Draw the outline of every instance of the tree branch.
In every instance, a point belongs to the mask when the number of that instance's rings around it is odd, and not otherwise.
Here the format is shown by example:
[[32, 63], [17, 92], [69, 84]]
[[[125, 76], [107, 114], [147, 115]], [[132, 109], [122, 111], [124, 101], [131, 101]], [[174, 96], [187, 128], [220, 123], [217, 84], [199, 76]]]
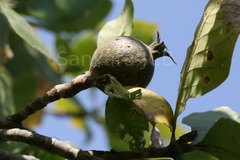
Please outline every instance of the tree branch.
[[78, 149], [74, 148], [70, 145], [64, 142], [58, 140], [54, 138], [50, 138], [36, 133], [35, 132], [22, 129], [2, 129], [0, 132], [0, 141], [20, 141], [41, 149], [46, 151], [52, 154], [56, 154], [62, 157], [73, 160], [99, 160], [103, 159], [110, 160], [121, 160], [123, 159], [128, 160], [133, 159], [152, 158], [169, 157], [176, 158], [184, 153], [192, 151], [193, 148], [188, 143], [194, 139], [197, 135], [197, 132], [195, 131], [188, 133], [179, 138], [176, 142], [176, 144], [161, 148], [147, 148], [142, 151], [144, 152], [138, 153], [130, 151], [117, 152], [113, 150], [109, 151], [95, 151], [97, 150], [89, 151], [85, 151]]
[[42, 96], [39, 97], [17, 112], [12, 115], [0, 118], [0, 129], [13, 128], [23, 128], [21, 124], [21, 122], [27, 118], [29, 116], [37, 111], [42, 109], [48, 104], [55, 101], [60, 99], [61, 98], [68, 98], [72, 97], [81, 91], [91, 87], [97, 86], [98, 84], [98, 79], [90, 76], [90, 72], [85, 72], [77, 77], [71, 81], [66, 83], [57, 85]]
[[35, 132], [22, 129], [4, 129], [0, 130], [0, 141], [12, 141], [23, 142], [35, 147], [46, 151], [52, 154], [55, 154], [68, 159], [75, 160], [101, 160], [101, 158], [94, 157], [81, 150], [74, 148], [70, 145], [55, 138], [51, 138], [38, 134]]

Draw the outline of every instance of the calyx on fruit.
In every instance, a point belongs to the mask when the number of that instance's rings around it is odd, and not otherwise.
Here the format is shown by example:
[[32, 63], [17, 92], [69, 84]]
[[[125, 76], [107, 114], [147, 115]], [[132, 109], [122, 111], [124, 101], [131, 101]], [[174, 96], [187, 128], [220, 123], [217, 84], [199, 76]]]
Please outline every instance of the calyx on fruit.
[[92, 77], [99, 77], [105, 74], [110, 74], [116, 78], [123, 86], [133, 86], [146, 87], [151, 80], [154, 72], [154, 60], [158, 58], [163, 56], [167, 56], [171, 58], [174, 63], [175, 63], [173, 59], [165, 49], [166, 49], [164, 42], [160, 43], [159, 33], [157, 31], [157, 40], [148, 46], [139, 40], [132, 37], [126, 36], [119, 36], [111, 38], [102, 43], [96, 50], [93, 55], [90, 66], [90, 72]]

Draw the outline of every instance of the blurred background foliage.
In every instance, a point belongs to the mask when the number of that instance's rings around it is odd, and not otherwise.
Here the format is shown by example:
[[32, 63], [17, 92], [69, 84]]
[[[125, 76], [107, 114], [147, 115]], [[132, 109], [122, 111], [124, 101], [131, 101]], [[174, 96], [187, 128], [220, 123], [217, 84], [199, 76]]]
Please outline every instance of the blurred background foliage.
[[[25, 2], [17, 1], [0, 2], [0, 84], [0, 116], [5, 116], [11, 114], [20, 109], [39, 96], [45, 93], [55, 85], [60, 83], [64, 83], [66, 79], [71, 79], [83, 72], [88, 70], [91, 58], [97, 46], [96, 41], [98, 32], [105, 22], [104, 19], [109, 13], [113, 4], [110, 0], [75, 0], [67, 1], [63, 0], [53, 1], [43, 0], [39, 1], [37, 0], [23, 1]], [[68, 116], [72, 118], [72, 122], [76, 127], [86, 131], [89, 139], [91, 138], [91, 131], [86, 123], [87, 119], [86, 117], [90, 117], [105, 128], [110, 148], [113, 148], [118, 151], [128, 149], [128, 143], [119, 139], [117, 136], [110, 132], [106, 126], [103, 115], [99, 114], [95, 109], [88, 111], [78, 98], [73, 98], [69, 99], [62, 99], [53, 104], [53, 109], [47, 110], [39, 111], [23, 122], [28, 129], [40, 124], [44, 114], [49, 114], [60, 116]], [[51, 55], [45, 55], [41, 53], [41, 49], [38, 49], [26, 40], [29, 38], [26, 34], [21, 34], [20, 29], [27, 27], [21, 21], [21, 26], [13, 26], [19, 22], [19, 16], [23, 17], [35, 30], [46, 30], [54, 35], [55, 45], [50, 47], [55, 49]], [[147, 44], [151, 44], [155, 39], [158, 28], [157, 24], [141, 21], [134, 21], [134, 27], [132, 36], [139, 39]], [[62, 159], [59, 157], [52, 158], [52, 155], [47, 154], [24, 144], [10, 142], [12, 143], [0, 143], [0, 148], [18, 154], [28, 154], [33, 155], [41, 159]], [[158, 125], [159, 129], [164, 139], [170, 139], [170, 129], [163, 125]], [[179, 128], [177, 135], [181, 135], [185, 132], [183, 128]], [[15, 19], [10, 18], [15, 15]], [[94, 95], [95, 90], [91, 91]], [[10, 16], [6, 16], [8, 12]]]

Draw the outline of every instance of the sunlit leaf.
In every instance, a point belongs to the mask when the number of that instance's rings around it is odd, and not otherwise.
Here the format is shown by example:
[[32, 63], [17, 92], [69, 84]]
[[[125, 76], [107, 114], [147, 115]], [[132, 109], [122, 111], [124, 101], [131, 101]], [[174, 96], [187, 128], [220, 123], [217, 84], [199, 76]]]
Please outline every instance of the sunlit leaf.
[[55, 61], [55, 57], [54, 56], [48, 49], [44, 43], [37, 34], [31, 26], [18, 14], [17, 13], [2, 2], [0, 2], [0, 12], [5, 15], [9, 24], [15, 32], [31, 46], [36, 49], [47, 57], [51, 60]]
[[[209, 153], [219, 159], [234, 160], [239, 160], [240, 158], [240, 154], [239, 149], [240, 139], [239, 135], [240, 131], [240, 126], [239, 122], [234, 121], [227, 118], [221, 118], [216, 122], [206, 135], [203, 140], [194, 147], [195, 149], [203, 151]], [[232, 131], [228, 130], [230, 129], [234, 129]]]
[[234, 48], [240, 29], [240, 0], [210, 0], [206, 7], [205, 11], [201, 20], [196, 30], [193, 42], [188, 48], [187, 53], [186, 59], [182, 69], [176, 111], [176, 116], [182, 113], [185, 108], [186, 103], [189, 98], [194, 97], [198, 97], [203, 95], [217, 87], [227, 78], [230, 70], [231, 60]]
[[12, 80], [10, 75], [6, 69], [2, 66], [0, 64], [0, 116], [5, 116], [13, 114], [15, 112], [15, 108], [14, 103], [12, 92]]
[[55, 32], [67, 31], [72, 32], [78, 32], [84, 29], [94, 28], [109, 12], [111, 8], [112, 4], [110, 0], [73, 0], [69, 1], [61, 0], [56, 1], [42, 0], [41, 1], [37, 0], [32, 0], [27, 3], [20, 3], [14, 8], [17, 12], [37, 18], [33, 22], [35, 25], [46, 28]]
[[148, 131], [148, 121], [145, 119], [145, 115], [141, 109], [136, 106], [133, 102], [118, 98], [110, 97], [109, 97], [106, 103], [106, 107], [105, 114], [106, 122], [109, 128], [113, 133], [117, 133], [121, 139], [125, 139], [129, 142], [129, 146], [132, 151], [141, 152], [143, 149], [145, 145], [145, 141], [143, 133], [143, 131]]
[[172, 127], [173, 119], [173, 113], [172, 109], [170, 105], [163, 97], [156, 93], [150, 90], [143, 88], [137, 87], [135, 87], [127, 90], [130, 92], [132, 92], [140, 89], [142, 94], [140, 99], [134, 99], [133, 101], [136, 105], [142, 109], [148, 118], [149, 121], [153, 123], [162, 123], [169, 127], [170, 128]]
[[131, 0], [125, 0], [124, 8], [123, 9], [120, 15], [117, 19], [107, 22], [100, 31], [98, 35], [97, 44], [99, 46], [106, 40], [113, 37], [118, 36], [130, 36], [132, 32], [133, 26], [133, 19], [134, 9], [133, 4]]
[[135, 38], [140, 40], [146, 44], [151, 44], [154, 40], [154, 38], [157, 32], [158, 27], [156, 23], [149, 22], [145, 21], [134, 21], [134, 28], [132, 32], [132, 37], [136, 37]]
[[240, 123], [240, 116], [235, 112], [228, 107], [220, 107], [207, 112], [199, 113], [193, 113], [188, 116], [183, 118], [182, 122], [187, 125], [191, 126], [192, 130], [197, 130], [198, 132], [198, 136], [191, 142], [194, 144], [195, 144], [201, 141], [212, 127], [216, 121], [223, 117], [228, 118], [232, 120], [234, 120]]

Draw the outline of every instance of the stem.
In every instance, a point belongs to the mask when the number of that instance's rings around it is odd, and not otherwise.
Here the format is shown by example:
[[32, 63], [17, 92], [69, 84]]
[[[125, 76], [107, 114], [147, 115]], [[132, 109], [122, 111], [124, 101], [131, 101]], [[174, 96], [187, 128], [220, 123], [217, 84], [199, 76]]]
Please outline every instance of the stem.
[[152, 49], [152, 53], [154, 60], [161, 57], [166, 56], [167, 56], [176, 64], [177, 64], [167, 51], [164, 49], [168, 49], [167, 48], [164, 43], [165, 42], [161, 42], [160, 44], [160, 35], [158, 31], [157, 33], [157, 37], [156, 41], [152, 43], [149, 47]]

